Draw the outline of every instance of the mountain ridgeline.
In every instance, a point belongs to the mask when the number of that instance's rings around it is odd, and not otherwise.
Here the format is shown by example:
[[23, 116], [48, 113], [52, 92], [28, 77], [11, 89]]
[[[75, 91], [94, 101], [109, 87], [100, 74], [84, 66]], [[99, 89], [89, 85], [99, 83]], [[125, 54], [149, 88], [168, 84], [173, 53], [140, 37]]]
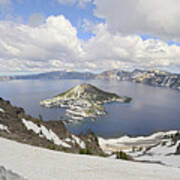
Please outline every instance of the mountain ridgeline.
[[171, 88], [176, 90], [180, 90], [180, 74], [175, 74], [163, 71], [157, 70], [152, 70], [146, 71], [137, 69], [133, 71], [132, 72], [116, 70], [106, 71], [96, 76], [96, 79], [114, 80], [125, 81], [130, 81], [132, 82], [145, 84], [157, 87], [166, 87]]
[[148, 71], [136, 69], [133, 71], [113, 70], [106, 71], [102, 73], [98, 74], [95, 74], [87, 72], [74, 72], [62, 71], [50, 72], [38, 74], [31, 75], [15, 76], [0, 76], [0, 80], [2, 81], [13, 80], [24, 80], [45, 79], [71, 79], [88, 80], [95, 79], [112, 80], [125, 81], [129, 81], [137, 83], [141, 83], [153, 86], [162, 87], [166, 87], [171, 88], [176, 90], [180, 90], [180, 74], [177, 74], [164, 71], [156, 70], [148, 70]]
[[70, 89], [65, 92], [58, 95], [50, 99], [45, 100], [39, 103], [43, 106], [48, 107], [66, 107], [66, 114], [70, 119], [70, 121], [79, 121], [84, 119], [84, 118], [101, 116], [106, 114], [105, 108], [104, 108], [103, 104], [113, 102], [127, 103], [131, 101], [131, 97], [123, 97], [119, 96], [116, 94], [103, 91], [94, 86], [90, 84], [81, 84], [77, 86]]

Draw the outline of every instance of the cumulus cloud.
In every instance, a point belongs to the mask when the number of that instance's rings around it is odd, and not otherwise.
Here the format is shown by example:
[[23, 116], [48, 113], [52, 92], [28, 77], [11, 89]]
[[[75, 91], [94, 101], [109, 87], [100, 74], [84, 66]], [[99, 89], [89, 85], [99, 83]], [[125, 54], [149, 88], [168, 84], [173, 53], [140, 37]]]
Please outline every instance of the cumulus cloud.
[[165, 40], [169, 40], [180, 41], [180, 33], [179, 29], [180, 25], [180, 13], [179, 9], [180, 5], [180, 0], [117, 0], [109, 0], [111, 1], [103, 0], [94, 0], [96, 7], [95, 11], [95, 15], [101, 18], [105, 18], [108, 25], [109, 30], [127, 35], [132, 34], [144, 34], [153, 35], [157, 37], [161, 38]]
[[[74, 62], [78, 59], [83, 55], [83, 51], [81, 47], [81, 43], [77, 36], [77, 32], [75, 28], [71, 24], [64, 16], [50, 16], [44, 24], [34, 27], [29, 25], [17, 24], [12, 22], [6, 21], [0, 21], [0, 53], [4, 63], [8, 65], [11, 64], [12, 60], [16, 58], [17, 64], [25, 63], [26, 61], [31, 62], [34, 64], [42, 63], [42, 69], [43, 67], [43, 63], [47, 63], [49, 60], [49, 65], [53, 59], [57, 59], [62, 62], [67, 63], [72, 61]], [[1, 65], [2, 61], [1, 59]]]
[[100, 71], [117, 68], [118, 69], [147, 68], [158, 68], [175, 67], [180, 70], [180, 47], [175, 45], [169, 46], [165, 41], [150, 39], [143, 41], [139, 35], [123, 35], [119, 33], [111, 33], [107, 24], [91, 24], [85, 23], [93, 32], [95, 36], [94, 36], [87, 41], [83, 41], [78, 38], [76, 29], [64, 16], [60, 15], [61, 16], [51, 16], [46, 19], [43, 24], [35, 26], [21, 24], [8, 21], [0, 21], [0, 68], [1, 72], [14, 71], [37, 71], [35, 72], [69, 69], [73, 70], [96, 71]]
[[111, 33], [108, 29], [107, 25], [103, 24], [99, 24], [94, 27], [94, 32], [96, 36], [90, 39], [88, 43], [85, 44], [84, 49], [86, 53], [88, 61], [95, 64], [99, 64], [100, 66], [97, 65], [96, 67], [104, 67], [104, 69], [117, 68], [123, 69], [142, 68], [153, 68], [176, 67], [180, 67], [180, 47], [175, 45], [170, 46], [165, 42], [158, 40], [149, 39], [144, 41], [137, 35], [133, 35], [125, 36], [118, 34]]

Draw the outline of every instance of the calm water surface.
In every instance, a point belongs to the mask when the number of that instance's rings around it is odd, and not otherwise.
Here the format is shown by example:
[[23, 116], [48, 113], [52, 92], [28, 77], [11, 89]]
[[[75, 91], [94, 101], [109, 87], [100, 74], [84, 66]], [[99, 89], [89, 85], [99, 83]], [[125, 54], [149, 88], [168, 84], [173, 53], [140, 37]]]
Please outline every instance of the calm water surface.
[[[89, 120], [78, 124], [68, 125], [68, 129], [72, 132], [76, 133], [85, 132], [90, 129], [99, 135], [106, 137], [117, 137], [123, 133], [131, 135], [146, 135], [159, 130], [163, 130], [180, 129], [180, 92], [163, 88], [157, 88], [135, 83], [127, 82], [112, 81], [92, 80], [85, 83], [90, 83], [104, 90], [117, 93], [117, 94], [129, 96], [133, 98], [133, 102], [130, 104], [122, 104], [114, 103], [106, 105], [105, 106], [108, 113], [107, 115], [97, 119], [97, 121], [93, 122]], [[58, 94], [65, 91], [74, 86], [86, 81], [74, 80], [22, 80], [18, 81], [0, 82], [0, 96], [12, 102], [12, 104], [23, 107], [27, 113], [37, 118], [39, 114], [43, 115], [44, 120], [59, 120], [65, 114], [65, 109], [53, 108], [50, 109], [39, 106], [40, 101]]]

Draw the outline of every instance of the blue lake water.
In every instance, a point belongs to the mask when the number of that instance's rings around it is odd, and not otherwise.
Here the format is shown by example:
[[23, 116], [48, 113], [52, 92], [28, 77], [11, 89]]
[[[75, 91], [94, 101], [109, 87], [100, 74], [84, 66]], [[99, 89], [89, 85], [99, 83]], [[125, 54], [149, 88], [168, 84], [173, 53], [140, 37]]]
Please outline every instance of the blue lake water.
[[0, 82], [0, 97], [11, 101], [12, 104], [23, 107], [27, 113], [37, 118], [39, 114], [43, 115], [44, 120], [60, 120], [66, 110], [58, 108], [52, 108], [50, 109], [39, 106], [40, 101], [58, 94], [67, 90], [72, 87], [81, 83], [90, 83], [106, 91], [113, 92], [123, 96], [129, 96], [133, 98], [132, 104], [122, 104], [114, 103], [105, 105], [108, 115], [98, 118], [95, 122], [88, 120], [78, 124], [73, 124], [67, 126], [70, 131], [76, 133], [85, 132], [90, 129], [99, 135], [106, 137], [117, 137], [122, 134], [137, 135], [146, 135], [161, 130], [180, 129], [180, 92], [164, 88], [158, 88], [129, 82], [111, 81], [93, 80], [89, 81], [73, 80], [20, 80], [16, 81]]

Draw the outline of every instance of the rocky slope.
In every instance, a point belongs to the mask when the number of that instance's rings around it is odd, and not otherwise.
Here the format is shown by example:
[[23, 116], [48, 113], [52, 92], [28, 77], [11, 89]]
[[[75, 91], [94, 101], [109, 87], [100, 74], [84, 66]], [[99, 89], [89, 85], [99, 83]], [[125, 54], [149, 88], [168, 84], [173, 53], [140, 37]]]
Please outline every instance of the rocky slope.
[[54, 150], [61, 151], [77, 153], [91, 154], [95, 154], [99, 155], [104, 153], [99, 146], [98, 141], [96, 137], [93, 133], [89, 132], [86, 136], [81, 135], [79, 136], [74, 135], [67, 131], [64, 125], [61, 121], [53, 121], [43, 122], [42, 120], [34, 118], [26, 114], [22, 108], [12, 106], [9, 101], [6, 101], [0, 98], [0, 136], [20, 142], [33, 145], [42, 147]]
[[51, 99], [45, 100], [39, 103], [42, 105], [46, 107], [66, 107], [66, 115], [72, 119], [73, 121], [76, 120], [81, 120], [84, 118], [101, 116], [106, 114], [106, 112], [103, 106], [104, 103], [117, 102], [123, 103], [127, 103], [131, 101], [131, 98], [127, 97], [121, 97], [113, 93], [106, 92], [99, 89], [92, 85], [88, 84], [81, 84], [63, 93], [56, 96]]

